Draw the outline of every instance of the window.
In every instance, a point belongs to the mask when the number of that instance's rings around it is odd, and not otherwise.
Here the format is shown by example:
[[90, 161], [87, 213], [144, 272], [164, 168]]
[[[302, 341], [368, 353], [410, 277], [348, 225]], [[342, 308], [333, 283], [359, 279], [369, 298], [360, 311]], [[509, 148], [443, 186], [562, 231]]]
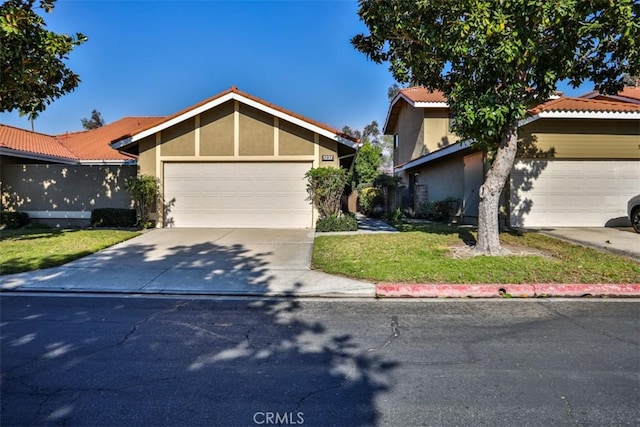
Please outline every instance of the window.
[[399, 136], [398, 134], [394, 134], [393, 139], [393, 144], [394, 150], [397, 150], [398, 148], [399, 140]]
[[453, 114], [449, 114], [449, 120], [448, 129], [448, 133], [451, 134], [455, 132], [453, 132], [453, 128], [455, 125], [455, 116], [454, 118]]

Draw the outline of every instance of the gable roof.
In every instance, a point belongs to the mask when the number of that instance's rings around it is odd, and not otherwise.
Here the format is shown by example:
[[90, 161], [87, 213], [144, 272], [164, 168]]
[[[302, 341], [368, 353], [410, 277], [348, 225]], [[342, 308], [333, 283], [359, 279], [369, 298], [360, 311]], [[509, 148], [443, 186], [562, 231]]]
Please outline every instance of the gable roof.
[[358, 140], [336, 129], [283, 108], [241, 91], [233, 85], [231, 88], [167, 117], [158, 120], [132, 132], [126, 133], [112, 140], [112, 147], [119, 149], [130, 145], [142, 139], [175, 125], [231, 100], [237, 101], [280, 118], [334, 140], [353, 148]]
[[597, 91], [593, 91], [583, 95], [580, 98], [594, 99], [616, 101], [627, 102], [629, 103], [640, 104], [640, 86], [626, 86], [619, 92], [615, 95], [606, 95], [602, 94]]
[[159, 117], [127, 117], [95, 129], [57, 135], [48, 135], [14, 127], [0, 124], [0, 147], [1, 153], [18, 157], [72, 164], [109, 163], [117, 163], [130, 162], [136, 158], [131, 155], [114, 150], [110, 145], [111, 140], [125, 132], [130, 132], [159, 120]]
[[405, 88], [400, 89], [396, 95], [391, 101], [383, 129], [383, 134], [389, 134], [391, 129], [395, 128], [401, 107], [405, 103], [415, 108], [449, 108], [448, 103], [444, 94], [440, 91], [433, 91], [421, 86]]

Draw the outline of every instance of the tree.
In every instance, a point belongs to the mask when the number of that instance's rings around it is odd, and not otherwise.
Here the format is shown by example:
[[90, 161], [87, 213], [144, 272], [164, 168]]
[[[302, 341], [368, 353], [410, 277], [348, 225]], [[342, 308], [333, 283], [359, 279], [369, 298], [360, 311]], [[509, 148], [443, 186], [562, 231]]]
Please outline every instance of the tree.
[[[21, 115], [28, 115], [32, 122], [52, 101], [74, 90], [80, 82], [79, 76], [66, 67], [64, 62], [73, 49], [88, 39], [80, 32], [73, 36], [58, 34], [47, 30], [43, 18], [34, 11], [35, 0], [7, 0], [0, 7], [0, 76], [0, 112], [18, 110]], [[41, 0], [39, 7], [48, 13], [53, 10], [55, 0]]]
[[96, 129], [103, 126], [105, 123], [101, 115], [101, 113], [94, 109], [91, 114], [90, 119], [85, 118], [81, 119], [82, 127], [87, 130]]
[[355, 176], [356, 185], [365, 184], [371, 185], [380, 173], [382, 150], [380, 146], [376, 145], [369, 141], [365, 141], [358, 151], [355, 160]]
[[397, 83], [393, 83], [388, 89], [387, 92], [388, 100], [391, 102], [399, 92], [401, 89], [401, 88]]
[[393, 75], [400, 83], [412, 82], [443, 92], [456, 119], [454, 131], [487, 153], [491, 163], [480, 193], [477, 253], [491, 255], [505, 253], [500, 246], [498, 224], [499, 198], [514, 164], [518, 143], [517, 123], [526, 116], [527, 107], [547, 99], [556, 89], [558, 82], [566, 80], [575, 87], [590, 79], [600, 92], [611, 94], [621, 90], [624, 74], [637, 75], [640, 68], [640, 26], [638, 20], [640, 5], [635, 0], [513, 0], [508, 2], [492, 0], [413, 1], [403, 0], [361, 0], [358, 13], [368, 28], [370, 34], [357, 34], [351, 41], [355, 48], [377, 63], [388, 61]]

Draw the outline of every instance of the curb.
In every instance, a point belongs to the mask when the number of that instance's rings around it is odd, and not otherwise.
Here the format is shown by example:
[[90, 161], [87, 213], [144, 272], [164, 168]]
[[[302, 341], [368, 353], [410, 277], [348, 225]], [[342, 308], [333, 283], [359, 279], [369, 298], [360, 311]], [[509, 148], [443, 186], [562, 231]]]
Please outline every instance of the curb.
[[550, 297], [640, 297], [640, 284], [482, 284], [478, 285], [458, 284], [412, 284], [380, 283], [376, 286], [376, 298], [527, 298]]

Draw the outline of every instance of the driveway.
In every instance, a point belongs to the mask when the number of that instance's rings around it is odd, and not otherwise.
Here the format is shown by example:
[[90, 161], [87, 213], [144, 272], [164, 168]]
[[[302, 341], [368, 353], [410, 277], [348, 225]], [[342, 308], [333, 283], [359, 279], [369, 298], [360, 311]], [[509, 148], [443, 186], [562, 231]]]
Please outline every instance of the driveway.
[[631, 227], [619, 227], [615, 228], [603, 227], [565, 227], [561, 228], [540, 230], [540, 232], [572, 243], [590, 247], [600, 250], [608, 251], [635, 259], [640, 261], [640, 234], [634, 232]]
[[373, 284], [342, 278], [310, 270], [315, 231], [303, 229], [174, 229], [168, 228], [151, 230], [135, 238], [59, 267], [43, 270], [0, 277], [0, 288], [4, 290], [18, 290], [112, 292], [247, 295], [365, 296], [374, 296]]

